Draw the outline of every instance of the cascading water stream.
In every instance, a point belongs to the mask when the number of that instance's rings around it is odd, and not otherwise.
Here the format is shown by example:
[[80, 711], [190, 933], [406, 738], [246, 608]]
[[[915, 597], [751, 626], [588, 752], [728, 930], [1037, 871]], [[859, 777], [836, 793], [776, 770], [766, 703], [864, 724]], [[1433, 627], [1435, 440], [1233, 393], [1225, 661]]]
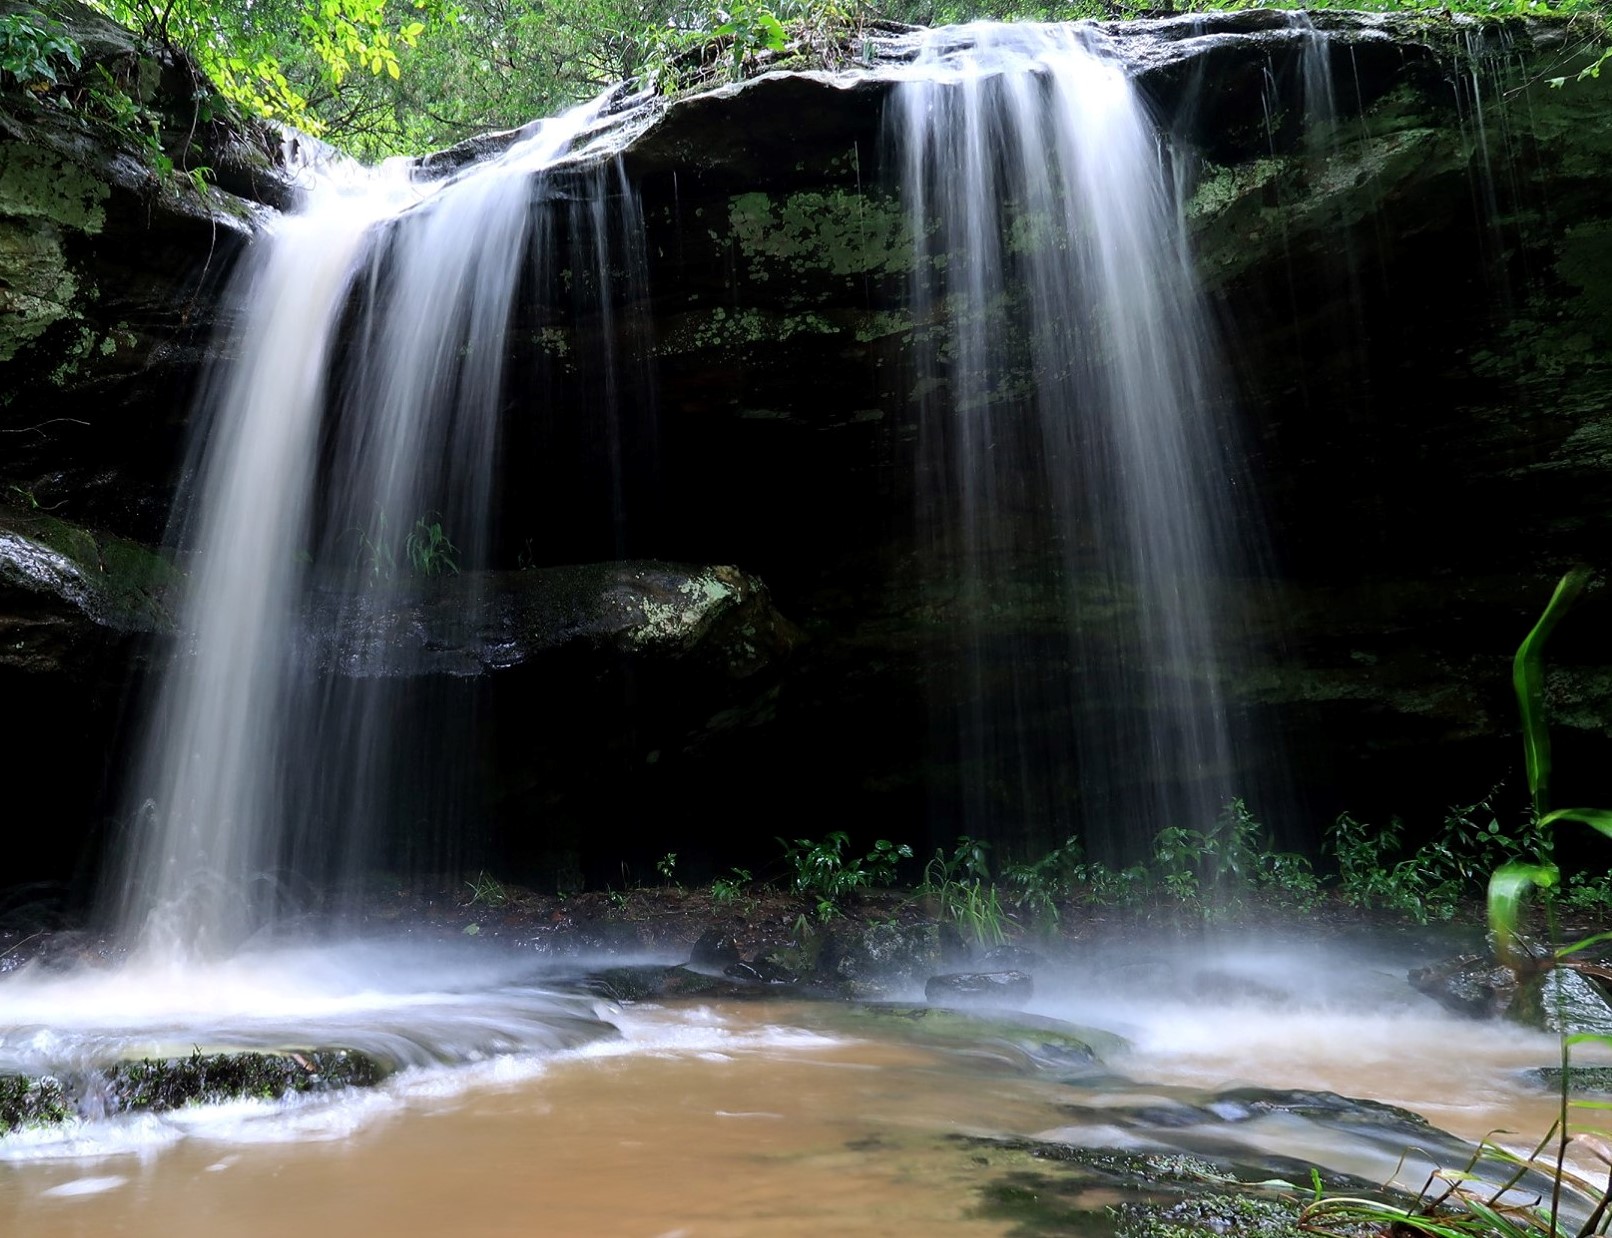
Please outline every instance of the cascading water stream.
[[[367, 827], [386, 801], [393, 722], [381, 692], [319, 687], [306, 649], [332, 637], [304, 631], [310, 593], [321, 578], [338, 578], [336, 661], [350, 681], [384, 676], [371, 635], [401, 588], [411, 557], [442, 573], [487, 562], [492, 468], [505, 383], [506, 334], [531, 251], [542, 266], [553, 238], [534, 243], [534, 179], [563, 156], [601, 111], [602, 99], [538, 126], [501, 156], [431, 190], [384, 173], [345, 187], [325, 187], [257, 242], [238, 281], [240, 350], [216, 378], [193, 462], [196, 498], [185, 525], [194, 531], [194, 555], [180, 621], [186, 644], [160, 686], [135, 781], [138, 820], [116, 897], [123, 934], [150, 958], [174, 961], [225, 954], [271, 920], [286, 898], [276, 874], [309, 867], [328, 874], [354, 864]], [[433, 523], [453, 549], [422, 547]], [[462, 602], [473, 613], [478, 600], [472, 583]]]
[[[921, 520], [939, 573], [950, 580], [964, 640], [955, 724], [965, 831], [1029, 851], [1082, 830], [1097, 855], [1134, 858], [1157, 829], [1169, 824], [1205, 827], [1231, 795], [1232, 730], [1219, 680], [1227, 671], [1214, 588], [1236, 570], [1226, 452], [1216, 423], [1214, 358], [1158, 139], [1120, 63], [1105, 53], [1097, 33], [1070, 27], [976, 25], [932, 34], [895, 99], [893, 139], [903, 153], [902, 186], [917, 252], [911, 298], [919, 349]], [[1056, 571], [1045, 571], [1046, 546], [1055, 546]]]

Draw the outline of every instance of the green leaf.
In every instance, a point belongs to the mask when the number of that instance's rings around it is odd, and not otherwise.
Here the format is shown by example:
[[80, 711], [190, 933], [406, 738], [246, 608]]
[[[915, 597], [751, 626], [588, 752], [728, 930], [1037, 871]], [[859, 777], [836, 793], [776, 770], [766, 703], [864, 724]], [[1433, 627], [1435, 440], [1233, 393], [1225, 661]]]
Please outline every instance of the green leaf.
[[1487, 900], [1488, 921], [1496, 940], [1496, 949], [1503, 962], [1514, 958], [1515, 940], [1522, 904], [1527, 894], [1535, 888], [1546, 889], [1555, 887], [1559, 881], [1559, 873], [1554, 865], [1527, 864], [1518, 860], [1501, 865], [1490, 878]]
[[763, 11], [758, 17], [756, 24], [765, 36], [761, 41], [762, 45], [769, 50], [782, 51], [788, 42], [783, 26], [772, 13]]
[[1607, 836], [1612, 838], [1612, 811], [1601, 809], [1580, 808], [1557, 809], [1542, 816], [1540, 822], [1541, 826], [1551, 824], [1559, 820], [1571, 820], [1588, 825]]
[[1582, 591], [1590, 576], [1589, 568], [1576, 567], [1562, 577], [1543, 613], [1518, 648], [1513, 665], [1513, 680], [1523, 727], [1527, 776], [1536, 814], [1544, 819], [1548, 810], [1550, 770], [1550, 749], [1548, 729], [1544, 712], [1544, 692], [1543, 649], [1545, 642], [1567, 608]]

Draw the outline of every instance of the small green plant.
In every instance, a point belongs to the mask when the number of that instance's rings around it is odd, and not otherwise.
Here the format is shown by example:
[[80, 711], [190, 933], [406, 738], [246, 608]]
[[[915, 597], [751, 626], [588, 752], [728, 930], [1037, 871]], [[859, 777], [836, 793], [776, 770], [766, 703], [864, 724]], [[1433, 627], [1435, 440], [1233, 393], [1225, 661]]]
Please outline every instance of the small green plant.
[[431, 577], [444, 574], [458, 574], [457, 558], [458, 550], [444, 532], [440, 519], [432, 520], [424, 516], [417, 519], [415, 526], [406, 539], [405, 549], [410, 568], [417, 576]]
[[894, 882], [899, 861], [912, 857], [911, 846], [878, 839], [871, 851], [861, 858], [849, 858], [844, 854], [850, 838], [842, 831], [834, 831], [820, 841], [797, 839], [792, 843], [781, 838], [777, 840], [784, 849], [786, 863], [793, 871], [792, 885], [796, 891], [816, 899], [819, 918], [826, 919], [837, 913], [844, 898], [852, 892], [876, 886], [888, 886]]
[[[422, 515], [416, 521], [413, 529], [403, 541], [404, 562], [411, 574], [428, 578], [444, 574], [458, 574], [457, 549], [446, 534], [440, 521]], [[390, 583], [396, 579], [399, 563], [387, 513], [378, 506], [369, 527], [352, 530], [356, 541], [358, 570], [372, 584]]]
[[0, 17], [0, 73], [22, 88], [38, 92], [49, 90], [59, 84], [59, 66], [64, 64], [77, 71], [82, 65], [82, 46], [64, 32], [60, 24], [36, 12], [16, 12]]
[[466, 905], [480, 905], [492, 908], [504, 907], [510, 900], [509, 893], [503, 884], [483, 870], [479, 872], [475, 878], [465, 882], [472, 893]]
[[1026, 913], [1039, 924], [1050, 928], [1060, 920], [1059, 903], [1069, 897], [1073, 880], [1081, 862], [1082, 848], [1078, 837], [1072, 837], [1036, 860], [1004, 865], [1002, 875], [1011, 892], [1010, 897], [1021, 913]]
[[369, 528], [361, 528], [353, 530], [357, 541], [357, 558], [359, 570], [373, 584], [390, 581], [396, 576], [396, 558], [388, 528], [388, 519], [385, 511], [378, 508]]
[[716, 878], [712, 883], [711, 894], [713, 903], [720, 905], [730, 904], [738, 900], [752, 880], [752, 873], [748, 869], [733, 867], [728, 876]]
[[1489, 872], [1516, 858], [1537, 860], [1548, 856], [1551, 842], [1532, 815], [1519, 829], [1506, 828], [1494, 807], [1499, 787], [1472, 804], [1451, 807], [1445, 814], [1441, 829], [1409, 856], [1400, 858], [1403, 825], [1396, 817], [1386, 827], [1374, 829], [1343, 813], [1328, 832], [1326, 843], [1339, 867], [1339, 894], [1352, 906], [1395, 910], [1421, 923], [1452, 918], [1462, 901], [1480, 890]]
[[1006, 915], [991, 877], [988, 854], [989, 844], [963, 834], [950, 856], [940, 848], [926, 867], [921, 892], [937, 901], [941, 919], [953, 921], [964, 935], [984, 944], [997, 945], [1006, 940]]
[[1229, 800], [1206, 831], [1177, 826], [1163, 828], [1155, 838], [1149, 876], [1171, 901], [1201, 910], [1204, 915], [1219, 915], [1235, 911], [1248, 896], [1256, 893], [1299, 910], [1307, 910], [1319, 900], [1319, 882], [1308, 859], [1295, 853], [1275, 851], [1243, 798]]
[[676, 885], [675, 876], [678, 858], [677, 853], [669, 851], [656, 861], [655, 867], [667, 884]]

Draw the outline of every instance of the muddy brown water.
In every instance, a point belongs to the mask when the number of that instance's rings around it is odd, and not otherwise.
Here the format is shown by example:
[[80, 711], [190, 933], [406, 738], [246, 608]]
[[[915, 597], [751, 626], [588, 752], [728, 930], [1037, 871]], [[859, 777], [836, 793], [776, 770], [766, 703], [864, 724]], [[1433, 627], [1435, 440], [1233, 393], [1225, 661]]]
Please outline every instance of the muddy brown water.
[[[768, 1004], [644, 1007], [614, 1012], [624, 1036], [560, 1054], [501, 1057], [462, 1067], [408, 1071], [381, 1089], [285, 1108], [245, 1104], [90, 1127], [74, 1142], [0, 1140], [0, 1234], [44, 1238], [119, 1234], [166, 1238], [580, 1234], [638, 1236], [1009, 1234], [1014, 1226], [984, 1205], [992, 1155], [950, 1136], [1047, 1134], [1100, 1146], [1126, 1146], [1137, 1131], [1099, 1116], [1157, 1102], [1201, 1099], [1234, 1084], [1323, 1089], [1405, 1105], [1464, 1138], [1480, 1139], [1501, 1126], [1532, 1134], [1550, 1125], [1555, 1100], [1520, 1081], [1520, 1070], [1552, 1060], [1554, 1041], [1514, 1029], [1461, 1022], [1418, 1007], [1360, 1014], [1233, 1004], [1211, 1011], [1156, 998], [1146, 1025], [1122, 1001], [1107, 1012], [1131, 1033], [1135, 1047], [1109, 1064], [1119, 1079], [1068, 1082], [993, 1044], [926, 1040], [901, 1019], [867, 1020], [836, 1006]], [[1282, 1121], [1242, 1123], [1234, 1137], [1244, 1145], [1357, 1172], [1377, 1168], [1322, 1130]], [[1096, 1192], [1082, 1206], [1113, 1202]]]

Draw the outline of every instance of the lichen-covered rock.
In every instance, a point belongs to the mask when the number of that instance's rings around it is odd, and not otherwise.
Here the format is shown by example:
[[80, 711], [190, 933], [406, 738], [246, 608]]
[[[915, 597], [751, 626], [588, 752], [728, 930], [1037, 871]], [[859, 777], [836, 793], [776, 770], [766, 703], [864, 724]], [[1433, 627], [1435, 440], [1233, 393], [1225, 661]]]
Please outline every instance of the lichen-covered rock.
[[635, 660], [687, 663], [722, 679], [745, 680], [787, 653], [798, 635], [773, 607], [767, 588], [758, 578], [731, 566], [698, 567], [647, 561], [627, 561], [498, 573], [468, 573], [419, 582], [416, 587], [363, 595], [335, 591], [318, 596], [304, 626], [314, 660], [322, 669], [362, 677], [429, 674], [476, 675], [567, 652], [616, 654]]

